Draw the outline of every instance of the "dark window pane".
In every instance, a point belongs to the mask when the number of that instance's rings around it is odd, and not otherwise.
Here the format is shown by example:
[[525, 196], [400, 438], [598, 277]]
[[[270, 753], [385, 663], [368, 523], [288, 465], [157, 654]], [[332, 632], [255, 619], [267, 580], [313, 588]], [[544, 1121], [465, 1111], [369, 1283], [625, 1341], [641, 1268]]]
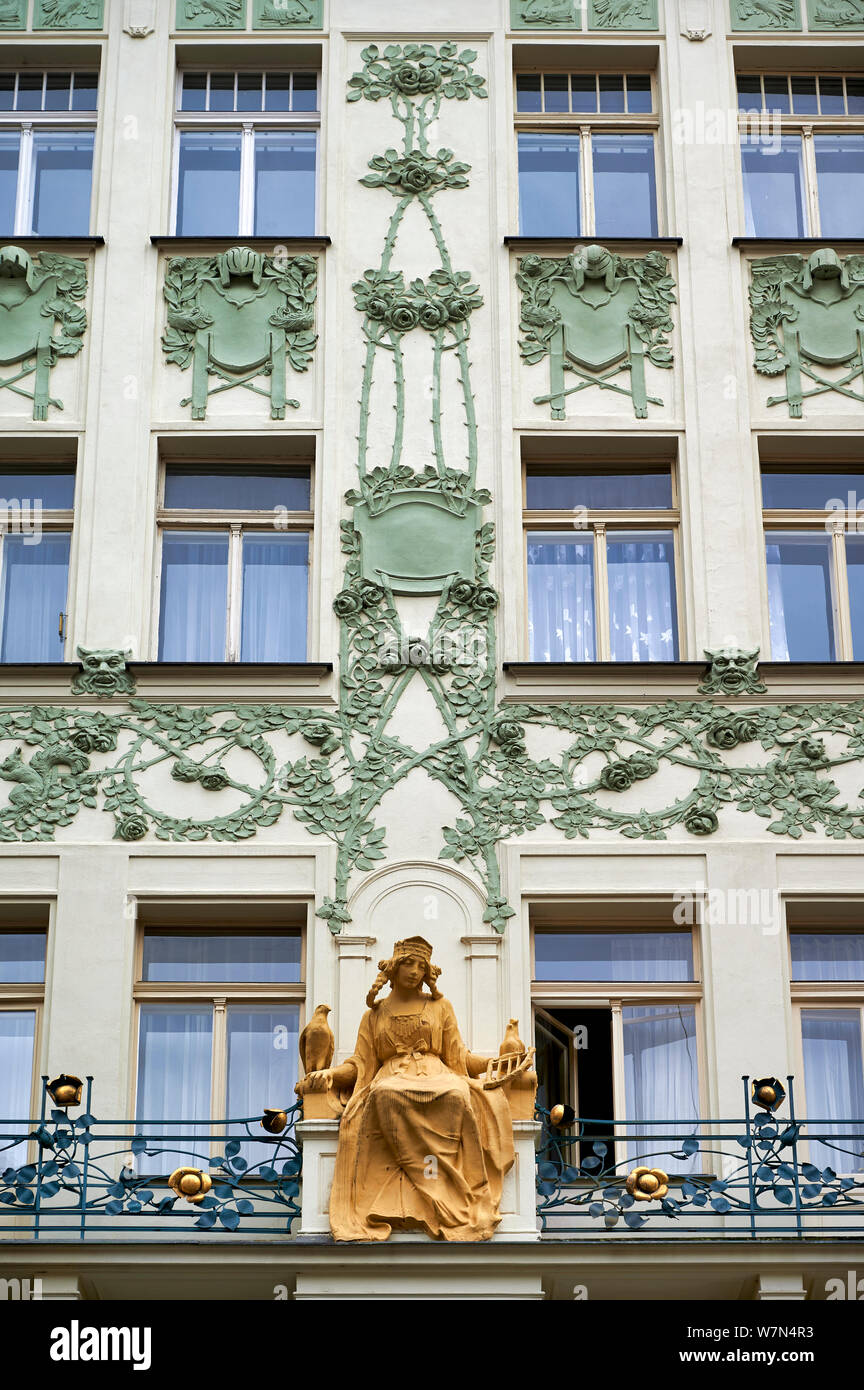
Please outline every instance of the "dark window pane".
[[764, 508], [783, 509], [829, 510], [836, 511], [843, 510], [850, 506], [849, 492], [854, 494], [850, 508], [855, 511], [858, 505], [855, 499], [864, 497], [864, 470], [843, 472], [817, 472], [809, 473], [762, 471], [762, 499]]
[[291, 73], [266, 73], [265, 78], [265, 86], [264, 109], [268, 111], [291, 111]]
[[165, 661], [197, 661], [222, 662], [225, 658], [229, 543], [227, 532], [197, 533], [166, 531], [162, 539], [162, 575], [160, 613], [159, 659]]
[[43, 95], [43, 73], [19, 73], [18, 84], [18, 94], [16, 107], [17, 111], [37, 111], [42, 109]]
[[552, 113], [569, 112], [569, 86], [567, 74], [545, 74], [544, 79], [544, 111]]
[[517, 95], [516, 108], [518, 112], [534, 113], [542, 111], [542, 102], [541, 79], [540, 75], [519, 74], [516, 79], [516, 91]]
[[0, 519], [5, 523], [15, 507], [38, 503], [43, 510], [72, 510], [74, 503], [75, 473], [71, 472], [8, 471], [4, 469], [0, 474]]
[[235, 85], [235, 74], [212, 72], [210, 76], [210, 87], [209, 110], [214, 112], [223, 111], [233, 111], [235, 99], [234, 91]]
[[648, 473], [616, 471], [602, 474], [551, 474], [529, 473], [526, 478], [526, 507], [531, 510], [570, 510], [581, 508], [598, 511], [624, 509], [666, 509], [672, 506], [671, 476], [669, 472]]
[[615, 113], [624, 112], [625, 108], [623, 76], [600, 74], [599, 81], [600, 104], [599, 108], [601, 113]]
[[0, 111], [10, 111], [14, 108], [15, 73], [0, 73]]
[[864, 534], [847, 535], [846, 548], [847, 574], [851, 618], [853, 659], [864, 660]]
[[597, 88], [595, 74], [571, 74], [571, 91], [572, 111], [580, 113], [595, 113], [597, 109]]
[[656, 186], [653, 135], [592, 135], [592, 149], [594, 172], [595, 230], [599, 236], [657, 236]]
[[78, 111], [93, 111], [97, 110], [98, 92], [98, 72], [86, 73], [81, 72], [73, 74], [72, 109]]
[[864, 231], [864, 134], [850, 134], [843, 135], [815, 135], [814, 141], [821, 227], [823, 236], [850, 237], [861, 236]]
[[520, 213], [520, 229], [523, 235], [544, 236], [578, 234], [580, 225], [579, 163], [580, 148], [578, 135], [557, 134], [541, 135], [521, 133], [518, 138]]
[[647, 113], [652, 111], [651, 80], [649, 74], [628, 74], [626, 79], [627, 93], [627, 110], [631, 113]]
[[[793, 110], [797, 114], [817, 114], [818, 106], [815, 77], [793, 75], [791, 79], [792, 99]], [[773, 105], [773, 101], [768, 104]]]
[[612, 661], [673, 661], [678, 659], [677, 615], [673, 532], [609, 532], [607, 536], [607, 562], [609, 597], [610, 653]]
[[180, 134], [177, 217], [177, 235], [235, 235], [238, 230], [241, 147], [241, 135], [233, 133], [186, 131]]
[[551, 932], [535, 931], [535, 979], [543, 981], [612, 982], [686, 982], [694, 979], [692, 940], [690, 932]]
[[313, 233], [315, 228], [316, 161], [317, 137], [316, 131], [260, 131], [255, 133], [255, 234], [261, 236], [300, 236]]
[[241, 646], [240, 660], [257, 662], [301, 662], [306, 660], [307, 649], [308, 565], [308, 534], [280, 534], [248, 531], [243, 538]]
[[295, 73], [293, 77], [293, 91], [292, 110], [301, 112], [317, 110], [317, 73]]
[[69, 109], [70, 101], [71, 73], [52, 73], [46, 74], [46, 86], [44, 106], [45, 111], [65, 111]]
[[202, 111], [206, 109], [206, 96], [207, 78], [206, 73], [184, 73], [182, 83], [182, 89], [180, 109], [184, 111]]
[[784, 113], [790, 113], [790, 104], [788, 78], [784, 75], [766, 76], [764, 79], [765, 107], [770, 110], [775, 110]]
[[165, 503], [166, 508], [222, 510], [235, 512], [243, 510], [271, 510], [282, 506], [291, 511], [309, 510], [310, 496], [310, 479], [308, 470], [265, 469], [258, 467], [242, 470], [210, 473], [171, 466], [166, 470]]
[[574, 532], [530, 532], [527, 537], [529, 631], [531, 661], [593, 661], [595, 656], [594, 583], [593, 579], [594, 551], [592, 535]]
[[824, 115], [842, 115], [845, 111], [843, 88], [843, 79], [839, 77], [821, 76], [819, 80], [820, 112]]
[[827, 534], [769, 532], [766, 538], [766, 551], [772, 660], [823, 661], [836, 659], [832, 599], [831, 539]]
[[754, 135], [742, 139], [742, 161], [744, 180], [744, 194], [747, 235], [761, 237], [803, 237], [806, 233], [806, 223], [801, 136], [783, 136], [778, 140]]
[[739, 75], [737, 80], [738, 102], [738, 108], [745, 111], [756, 110], [761, 110], [762, 106], [761, 80], [758, 75]]
[[20, 137], [17, 132], [0, 132], [0, 235], [5, 237], [13, 235], [18, 179]]
[[796, 981], [825, 981], [864, 980], [864, 934], [850, 933], [815, 932], [793, 931], [790, 935], [792, 973], [791, 978]]
[[91, 179], [94, 137], [91, 132], [52, 132], [39, 130], [33, 134], [33, 183], [32, 232], [39, 235], [87, 235], [90, 223]]
[[847, 110], [849, 115], [864, 115], [864, 78], [846, 77], [846, 86]]
[[237, 111], [260, 111], [262, 107], [262, 73], [247, 73], [239, 72], [237, 80]]
[[45, 971], [46, 937], [45, 932], [31, 932], [23, 933], [5, 931], [0, 933], [0, 983], [27, 983], [44, 981]]
[[205, 983], [214, 982], [247, 983], [293, 983], [301, 980], [301, 933], [282, 934], [244, 933], [233, 934], [192, 935], [180, 932], [164, 933], [147, 932], [144, 937], [143, 976], [144, 981]]
[[5, 662], [28, 662], [61, 661], [63, 657], [63, 642], [58, 633], [59, 614], [66, 611], [67, 601], [70, 533], [45, 532], [37, 544], [32, 544], [32, 535], [8, 534], [3, 537], [3, 618], [1, 660]]

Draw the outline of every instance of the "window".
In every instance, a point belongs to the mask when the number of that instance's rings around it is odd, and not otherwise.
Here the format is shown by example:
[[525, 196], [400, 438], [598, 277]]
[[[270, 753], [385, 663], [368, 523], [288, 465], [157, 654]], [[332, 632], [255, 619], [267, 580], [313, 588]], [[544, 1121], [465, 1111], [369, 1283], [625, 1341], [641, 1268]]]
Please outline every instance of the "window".
[[858, 532], [857, 498], [864, 497], [864, 468], [830, 471], [773, 467], [762, 471], [762, 488], [772, 660], [802, 661], [864, 660], [864, 530]]
[[864, 955], [864, 931], [798, 930], [790, 930], [792, 993], [799, 1015], [808, 1129], [822, 1137], [809, 1140], [809, 1158], [815, 1165], [847, 1173], [864, 1171]]
[[0, 236], [33, 235], [45, 236], [86, 235], [90, 232], [91, 186], [99, 75], [94, 71], [21, 71], [0, 73]]
[[676, 1159], [666, 1152], [678, 1146], [651, 1136], [694, 1135], [699, 1125], [698, 1009], [700, 996], [693, 932], [670, 929], [548, 928], [535, 925], [533, 936], [535, 1013], [539, 1104], [547, 1108], [558, 1102], [570, 1104], [578, 1117], [593, 1117], [582, 1130], [582, 1158], [591, 1157], [594, 1139], [611, 1134], [610, 1122], [615, 1120], [620, 1150], [616, 1158], [643, 1161], [648, 1151], [665, 1171], [680, 1173], [696, 1171], [696, 1158]]
[[[177, 1131], [202, 1141], [190, 1149], [151, 1156], [149, 1172], [169, 1172], [183, 1162], [199, 1165], [213, 1135], [247, 1135], [247, 1126], [223, 1121], [246, 1119], [254, 1125], [267, 1105], [293, 1105], [302, 998], [302, 932], [232, 928], [203, 932], [155, 928], [142, 933], [138, 994], [137, 1122], [141, 1133], [157, 1135], [169, 1120]], [[267, 1148], [248, 1141], [241, 1150], [247, 1163], [259, 1161]]]
[[301, 662], [306, 660], [311, 508], [310, 468], [257, 465], [214, 469], [170, 464], [165, 470], [163, 499], [159, 514], [161, 537], [161, 587], [158, 648], [161, 661], [214, 662]]
[[0, 662], [46, 662], [63, 660], [67, 620], [66, 614], [75, 481], [74, 469], [0, 469]]
[[210, 72], [181, 72], [178, 76], [176, 125], [175, 228], [177, 236], [224, 236], [247, 235], [282, 237], [312, 235], [316, 224], [316, 164], [318, 124], [318, 73], [313, 71], [249, 72], [214, 71]]
[[35, 1050], [39, 1012], [44, 995], [46, 932], [5, 926], [0, 932], [0, 1120], [5, 1138], [0, 1140], [3, 1151], [3, 1167], [14, 1167], [26, 1162], [26, 1144], [10, 1144], [10, 1139], [20, 1133], [23, 1137], [30, 1133], [34, 1101], [33, 1091]]
[[526, 536], [528, 614], [530, 660], [539, 661], [674, 661], [680, 656], [676, 572], [678, 512], [671, 469], [622, 469], [599, 471], [531, 467], [525, 476], [524, 525]]
[[651, 74], [557, 73], [519, 73], [516, 77], [516, 111], [521, 235], [530, 236], [616, 236], [655, 237], [658, 231], [655, 143], [658, 123], [654, 108]]
[[738, 101], [747, 235], [761, 237], [860, 237], [864, 222], [864, 75], [822, 74], [776, 74], [741, 74], [738, 78]]

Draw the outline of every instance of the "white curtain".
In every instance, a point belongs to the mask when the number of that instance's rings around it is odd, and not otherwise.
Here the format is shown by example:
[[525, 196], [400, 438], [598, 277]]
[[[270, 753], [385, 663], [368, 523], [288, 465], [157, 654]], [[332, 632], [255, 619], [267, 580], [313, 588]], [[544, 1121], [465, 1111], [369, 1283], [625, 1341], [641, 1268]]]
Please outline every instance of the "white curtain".
[[308, 535], [303, 533], [286, 535], [247, 533], [243, 536], [243, 582], [241, 660], [246, 661], [275, 662], [306, 661], [306, 640], [308, 595]]
[[[212, 1044], [212, 1005], [142, 1005], [140, 1019], [137, 1106], [138, 1130], [146, 1136], [169, 1132], [192, 1136], [193, 1143], [175, 1145], [167, 1152], [149, 1158], [142, 1154], [138, 1161], [140, 1172], [169, 1173], [178, 1166], [206, 1166], [208, 1125], [197, 1122], [209, 1119], [211, 1108]], [[168, 1147], [163, 1141], [158, 1146], [164, 1150]]]
[[768, 542], [766, 546], [766, 555], [768, 590], [769, 617], [771, 644], [771, 659], [775, 661], [790, 661], [790, 654], [787, 636], [781, 565], [781, 549], [779, 544]]
[[692, 935], [688, 932], [585, 932], [569, 933], [536, 931], [535, 936], [536, 979], [582, 982], [673, 981], [692, 981]]
[[674, 545], [671, 531], [643, 534], [609, 533], [607, 540], [607, 563], [609, 590], [611, 659], [615, 661], [672, 661], [677, 659], [677, 619], [674, 580]]
[[528, 592], [531, 659], [535, 661], [595, 661], [593, 537], [581, 534], [578, 538], [559, 533], [530, 533], [528, 537]]
[[861, 1016], [858, 1009], [803, 1009], [801, 1014], [807, 1108], [810, 1130], [836, 1139], [837, 1147], [809, 1138], [810, 1160], [821, 1168], [828, 1166], [841, 1173], [861, 1172], [864, 1168], [864, 1106], [864, 1070], [862, 1062]]
[[143, 977], [145, 981], [258, 983], [299, 981], [301, 942], [300, 934], [229, 934], [193, 935], [177, 932], [163, 934], [147, 932], [144, 938]]
[[[227, 1099], [227, 1118], [259, 1117], [265, 1107], [290, 1107], [294, 1102], [294, 1086], [297, 1080], [299, 1020], [299, 1005], [278, 1006], [229, 1006], [227, 1013], [228, 1076]], [[266, 1161], [273, 1151], [273, 1144], [247, 1142], [242, 1145], [241, 1155], [249, 1165]], [[228, 1129], [235, 1134], [245, 1134], [244, 1126]]]
[[[657, 1006], [639, 1005], [623, 1008], [623, 1019], [626, 1114], [629, 1158], [640, 1165], [678, 1174], [702, 1170], [703, 1162], [697, 1154], [683, 1160], [669, 1156], [685, 1137], [697, 1135], [699, 1111], [697, 1050], [695, 1030], [695, 1010], [692, 1005], [665, 1004]], [[680, 1137], [665, 1139], [645, 1137], [660, 1134]]]
[[35, 1027], [35, 1011], [0, 1010], [0, 1171], [26, 1163], [27, 1144], [10, 1144], [10, 1136], [30, 1133], [32, 1079]]
[[162, 540], [162, 569], [159, 656], [161, 661], [220, 662], [225, 661], [229, 541], [227, 533], [198, 533], [165, 531]]
[[3, 630], [1, 659], [5, 662], [24, 662], [63, 661], [63, 641], [59, 634], [59, 615], [66, 610], [67, 600], [70, 533], [43, 532], [38, 544], [25, 544], [29, 537], [11, 534], [3, 536]]

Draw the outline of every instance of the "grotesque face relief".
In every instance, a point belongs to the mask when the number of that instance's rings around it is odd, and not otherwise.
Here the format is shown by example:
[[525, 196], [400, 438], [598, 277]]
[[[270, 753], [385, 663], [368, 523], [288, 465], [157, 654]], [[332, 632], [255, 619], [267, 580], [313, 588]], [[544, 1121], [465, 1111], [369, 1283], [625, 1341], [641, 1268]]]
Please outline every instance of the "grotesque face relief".
[[706, 650], [705, 655], [711, 665], [699, 689], [704, 693], [717, 693], [732, 694], [760, 692], [767, 688], [759, 678], [757, 668], [759, 648], [748, 651], [729, 646], [713, 652]]
[[126, 669], [126, 663], [132, 651], [83, 649], [79, 647], [76, 651], [84, 669], [73, 679], [73, 690], [78, 693], [90, 693], [104, 698], [117, 694], [132, 694], [136, 688], [134, 678]]

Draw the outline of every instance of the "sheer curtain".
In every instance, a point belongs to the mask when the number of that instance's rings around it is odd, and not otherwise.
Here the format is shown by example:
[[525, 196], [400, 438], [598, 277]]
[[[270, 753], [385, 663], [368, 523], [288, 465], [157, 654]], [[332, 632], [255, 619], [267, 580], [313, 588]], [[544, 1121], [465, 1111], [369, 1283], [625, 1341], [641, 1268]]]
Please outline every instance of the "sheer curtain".
[[[294, 1088], [297, 1078], [299, 1005], [278, 1006], [229, 1006], [227, 1013], [228, 1078], [227, 1093], [227, 1118], [259, 1117], [264, 1107], [291, 1106], [294, 1102]], [[272, 1143], [246, 1141], [240, 1150], [247, 1164], [266, 1162], [274, 1147]], [[245, 1133], [244, 1126], [235, 1126], [228, 1131], [238, 1135]]]
[[[30, 1132], [32, 1075], [35, 1031], [35, 1011], [0, 1011], [0, 1129], [4, 1134], [26, 1135]], [[0, 1141], [0, 1169], [19, 1166], [26, 1162], [26, 1142], [7, 1147], [9, 1140]]]
[[70, 533], [45, 532], [37, 544], [24, 544], [28, 537], [11, 534], [3, 536], [3, 632], [0, 659], [5, 662], [22, 662], [63, 661], [63, 641], [59, 634], [59, 615], [66, 610], [67, 599]]
[[[682, 1139], [697, 1134], [699, 1112], [697, 1050], [695, 1031], [695, 1008], [691, 1005], [664, 1004], [657, 1006], [638, 1005], [623, 1008], [623, 1019], [626, 1114], [628, 1136], [675, 1135]], [[701, 1170], [702, 1161], [697, 1154], [683, 1160], [672, 1158], [668, 1151], [678, 1147], [674, 1139], [651, 1139], [631, 1137], [628, 1143], [629, 1160], [645, 1167], [657, 1167], [669, 1173], [689, 1173]]]
[[195, 1122], [210, 1119], [212, 1062], [212, 1006], [168, 1005], [141, 1006], [140, 1022], [137, 1103], [138, 1130], [145, 1135], [157, 1136], [164, 1130], [164, 1122], [171, 1122], [171, 1132], [191, 1136], [192, 1142], [187, 1146], [181, 1144], [161, 1154], [139, 1156], [139, 1172], [169, 1173], [178, 1166], [206, 1167], [209, 1146], [207, 1125]]
[[308, 570], [308, 534], [279, 535], [247, 532], [243, 538], [243, 580], [241, 661], [279, 662], [305, 661], [307, 648]]
[[830, 536], [805, 532], [795, 533], [773, 533], [766, 546], [766, 551], [772, 660], [834, 660], [836, 655], [834, 631], [832, 594], [834, 583]]
[[674, 661], [678, 655], [677, 618], [674, 577], [674, 545], [672, 532], [634, 533], [610, 533], [607, 537], [607, 561], [609, 592], [611, 660], [616, 661]]
[[807, 1111], [814, 1131], [837, 1138], [836, 1148], [811, 1138], [809, 1145], [811, 1161], [821, 1168], [829, 1166], [836, 1171], [849, 1173], [864, 1171], [864, 1139], [851, 1140], [847, 1136], [864, 1134], [864, 1071], [862, 1061], [861, 1015], [858, 1009], [801, 1009]]
[[161, 661], [205, 661], [220, 662], [225, 661], [229, 543], [228, 533], [199, 533], [167, 531], [162, 536], [162, 570], [159, 654]]
[[534, 533], [528, 535], [528, 592], [531, 659], [537, 661], [595, 661], [594, 594], [594, 555], [593, 536], [582, 535], [577, 538], [558, 533]]

